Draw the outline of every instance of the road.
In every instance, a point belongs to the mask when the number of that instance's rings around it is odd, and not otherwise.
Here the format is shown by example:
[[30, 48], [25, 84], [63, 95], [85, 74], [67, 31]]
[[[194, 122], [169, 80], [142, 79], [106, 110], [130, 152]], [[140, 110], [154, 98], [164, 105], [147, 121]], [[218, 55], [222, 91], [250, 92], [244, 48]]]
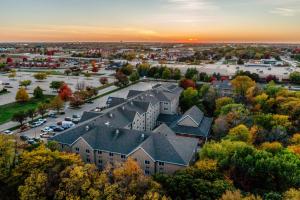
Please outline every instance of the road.
[[[47, 123], [42, 126], [32, 129], [31, 129], [20, 134], [21, 135], [25, 135], [31, 138], [37, 138], [41, 137], [38, 135], [42, 132], [40, 130], [47, 126], [51, 125], [63, 120], [65, 117], [69, 117], [73, 115], [74, 114], [83, 115], [81, 114], [85, 111], [89, 111], [94, 109], [97, 107], [102, 107], [106, 105], [106, 100], [107, 102], [108, 97], [112, 96], [115, 97], [123, 97], [123, 98], [127, 96], [129, 90], [138, 90], [143, 91], [153, 88], [151, 87], [158, 83], [156, 82], [140, 82], [136, 84], [107, 95], [95, 100], [92, 104], [85, 104], [82, 108], [78, 109], [73, 109], [67, 108], [66, 110], [66, 114], [54, 119], [53, 118], [49, 118], [47, 119]], [[116, 86], [111, 86], [114, 87]]]

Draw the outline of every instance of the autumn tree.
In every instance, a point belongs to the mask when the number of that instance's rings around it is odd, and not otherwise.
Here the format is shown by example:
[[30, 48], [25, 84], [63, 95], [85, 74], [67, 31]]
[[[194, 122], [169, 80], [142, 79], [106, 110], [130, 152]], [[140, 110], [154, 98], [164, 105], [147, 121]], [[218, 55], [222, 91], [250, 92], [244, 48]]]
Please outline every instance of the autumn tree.
[[169, 68], [165, 68], [162, 74], [162, 79], [166, 79], [166, 80], [170, 79], [172, 74], [171, 75], [171, 70]]
[[17, 91], [16, 96], [15, 98], [17, 102], [23, 103], [29, 101], [29, 96], [25, 88], [21, 87], [23, 88], [21, 88]]
[[253, 87], [257, 84], [252, 79], [247, 76], [237, 76], [236, 78], [231, 81], [233, 87], [237, 95], [244, 98], [246, 95], [247, 90], [251, 87]]
[[84, 100], [82, 96], [79, 94], [77, 93], [73, 95], [74, 96], [70, 98], [70, 106], [73, 108], [78, 108], [82, 105], [84, 104]]
[[183, 112], [187, 110], [193, 106], [195, 105], [199, 105], [199, 100], [198, 91], [195, 89], [191, 87], [183, 91], [183, 92], [180, 98], [180, 106]]
[[99, 80], [99, 82], [103, 85], [107, 84], [108, 82], [108, 78], [106, 77], [101, 77]]
[[245, 125], [241, 124], [231, 129], [230, 130], [228, 135], [227, 138], [233, 141], [243, 141], [249, 143], [253, 142], [252, 141], [252, 139], [249, 129]]
[[116, 80], [117, 80], [115, 84], [120, 87], [123, 87], [129, 84], [129, 81], [127, 76], [121, 72], [120, 71], [116, 73], [115, 76]]
[[218, 98], [216, 101], [216, 107], [215, 114], [218, 115], [220, 114], [220, 111], [222, 107], [227, 105], [229, 104], [233, 104], [234, 102], [233, 98], [229, 97], [220, 97], [222, 98]]
[[61, 98], [60, 96], [56, 96], [50, 103], [50, 107], [55, 110], [57, 111], [58, 114], [59, 112], [64, 106], [64, 102]]
[[16, 71], [15, 70], [11, 70], [11, 71], [8, 76], [10, 79], [14, 79], [16, 76]]
[[135, 82], [139, 80], [140, 78], [139, 74], [137, 74], [139, 73], [135, 71], [130, 75], [129, 79], [131, 82]]
[[45, 173], [34, 170], [30, 175], [27, 179], [26, 177], [24, 184], [20, 186], [18, 188], [20, 200], [31, 200], [35, 199], [44, 200], [48, 199], [46, 197], [47, 178], [47, 174]]
[[35, 108], [30, 108], [32, 109], [27, 110], [27, 112], [26, 112], [28, 117], [32, 118], [31, 119], [32, 122], [35, 116], [36, 116], [37, 112]]
[[37, 110], [39, 114], [43, 117], [44, 117], [44, 116], [47, 112], [49, 108], [49, 105], [45, 103], [39, 103], [37, 107]]
[[47, 74], [42, 72], [41, 73], [37, 73], [33, 75], [36, 80], [41, 81], [46, 79], [47, 78]]
[[60, 182], [58, 190], [55, 193], [55, 199], [59, 200], [68, 199], [101, 199], [104, 197], [104, 193], [105, 187], [108, 182], [108, 177], [103, 173], [99, 172], [95, 165], [88, 164], [83, 166], [70, 166], [60, 173], [60, 177], [62, 181]]
[[72, 91], [67, 84], [63, 84], [60, 88], [58, 94], [59, 92], [59, 97], [64, 101], [66, 102], [67, 101], [72, 97]]
[[196, 88], [196, 84], [193, 80], [184, 78], [184, 79], [181, 80], [179, 84], [180, 86], [181, 87], [185, 89], [190, 88], [188, 87]]

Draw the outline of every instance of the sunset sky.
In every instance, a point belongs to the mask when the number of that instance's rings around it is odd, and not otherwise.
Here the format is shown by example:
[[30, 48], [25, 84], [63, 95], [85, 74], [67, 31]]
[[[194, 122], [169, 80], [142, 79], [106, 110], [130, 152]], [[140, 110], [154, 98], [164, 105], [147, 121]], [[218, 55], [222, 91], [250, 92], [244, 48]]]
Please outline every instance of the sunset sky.
[[0, 0], [1, 9], [0, 16], [0, 41], [4, 42], [25, 41], [95, 41], [152, 41], [175, 42], [287, 42], [300, 43], [300, 0]]

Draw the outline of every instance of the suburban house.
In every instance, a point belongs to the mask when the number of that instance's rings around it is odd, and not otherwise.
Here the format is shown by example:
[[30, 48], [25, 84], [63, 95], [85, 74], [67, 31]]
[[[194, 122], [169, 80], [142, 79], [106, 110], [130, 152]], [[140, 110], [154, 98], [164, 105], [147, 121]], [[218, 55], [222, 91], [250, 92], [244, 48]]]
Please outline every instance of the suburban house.
[[[137, 161], [146, 174], [152, 174], [161, 172], [166, 173], [172, 173], [179, 169], [184, 168], [194, 161], [199, 143], [206, 140], [210, 131], [212, 119], [205, 117], [203, 113], [196, 107], [192, 108], [183, 115], [178, 114], [179, 97], [183, 89], [173, 84], [167, 84], [165, 85], [156, 85], [150, 90], [142, 92], [133, 90], [129, 91], [126, 99], [118, 98], [109, 98], [107, 102], [107, 109], [101, 112], [85, 112], [79, 124], [75, 127], [53, 137], [50, 139], [58, 142], [62, 151], [74, 152], [79, 154], [85, 162], [95, 164], [101, 169], [108, 165], [114, 166], [114, 163], [122, 162], [130, 157]], [[163, 121], [158, 121], [163, 117], [169, 120]]]
[[231, 97], [233, 94], [233, 89], [232, 85], [230, 81], [226, 79], [227, 80], [215, 80], [211, 82], [213, 83], [211, 83], [213, 87], [216, 91], [218, 95], [218, 96], [223, 97]]

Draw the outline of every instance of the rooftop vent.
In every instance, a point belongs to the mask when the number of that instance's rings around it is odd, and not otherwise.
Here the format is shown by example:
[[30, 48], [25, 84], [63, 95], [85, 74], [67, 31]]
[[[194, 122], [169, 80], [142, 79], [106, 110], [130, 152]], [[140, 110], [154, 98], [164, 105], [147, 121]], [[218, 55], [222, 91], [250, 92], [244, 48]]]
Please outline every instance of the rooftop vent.
[[120, 130], [119, 132], [119, 129], [116, 129], [115, 133], [118, 134], [119, 134]]
[[145, 134], [142, 134], [141, 137], [143, 140], [145, 138]]
[[110, 122], [108, 121], [104, 123], [106, 124], [104, 125], [109, 126], [110, 124]]
[[125, 110], [125, 106], [122, 106], [122, 110]]
[[131, 101], [130, 104], [133, 105], [133, 101]]
[[89, 131], [90, 127], [87, 125], [85, 128], [86, 131]]
[[113, 116], [113, 114], [111, 113], [109, 113], [109, 117], [112, 118]]

